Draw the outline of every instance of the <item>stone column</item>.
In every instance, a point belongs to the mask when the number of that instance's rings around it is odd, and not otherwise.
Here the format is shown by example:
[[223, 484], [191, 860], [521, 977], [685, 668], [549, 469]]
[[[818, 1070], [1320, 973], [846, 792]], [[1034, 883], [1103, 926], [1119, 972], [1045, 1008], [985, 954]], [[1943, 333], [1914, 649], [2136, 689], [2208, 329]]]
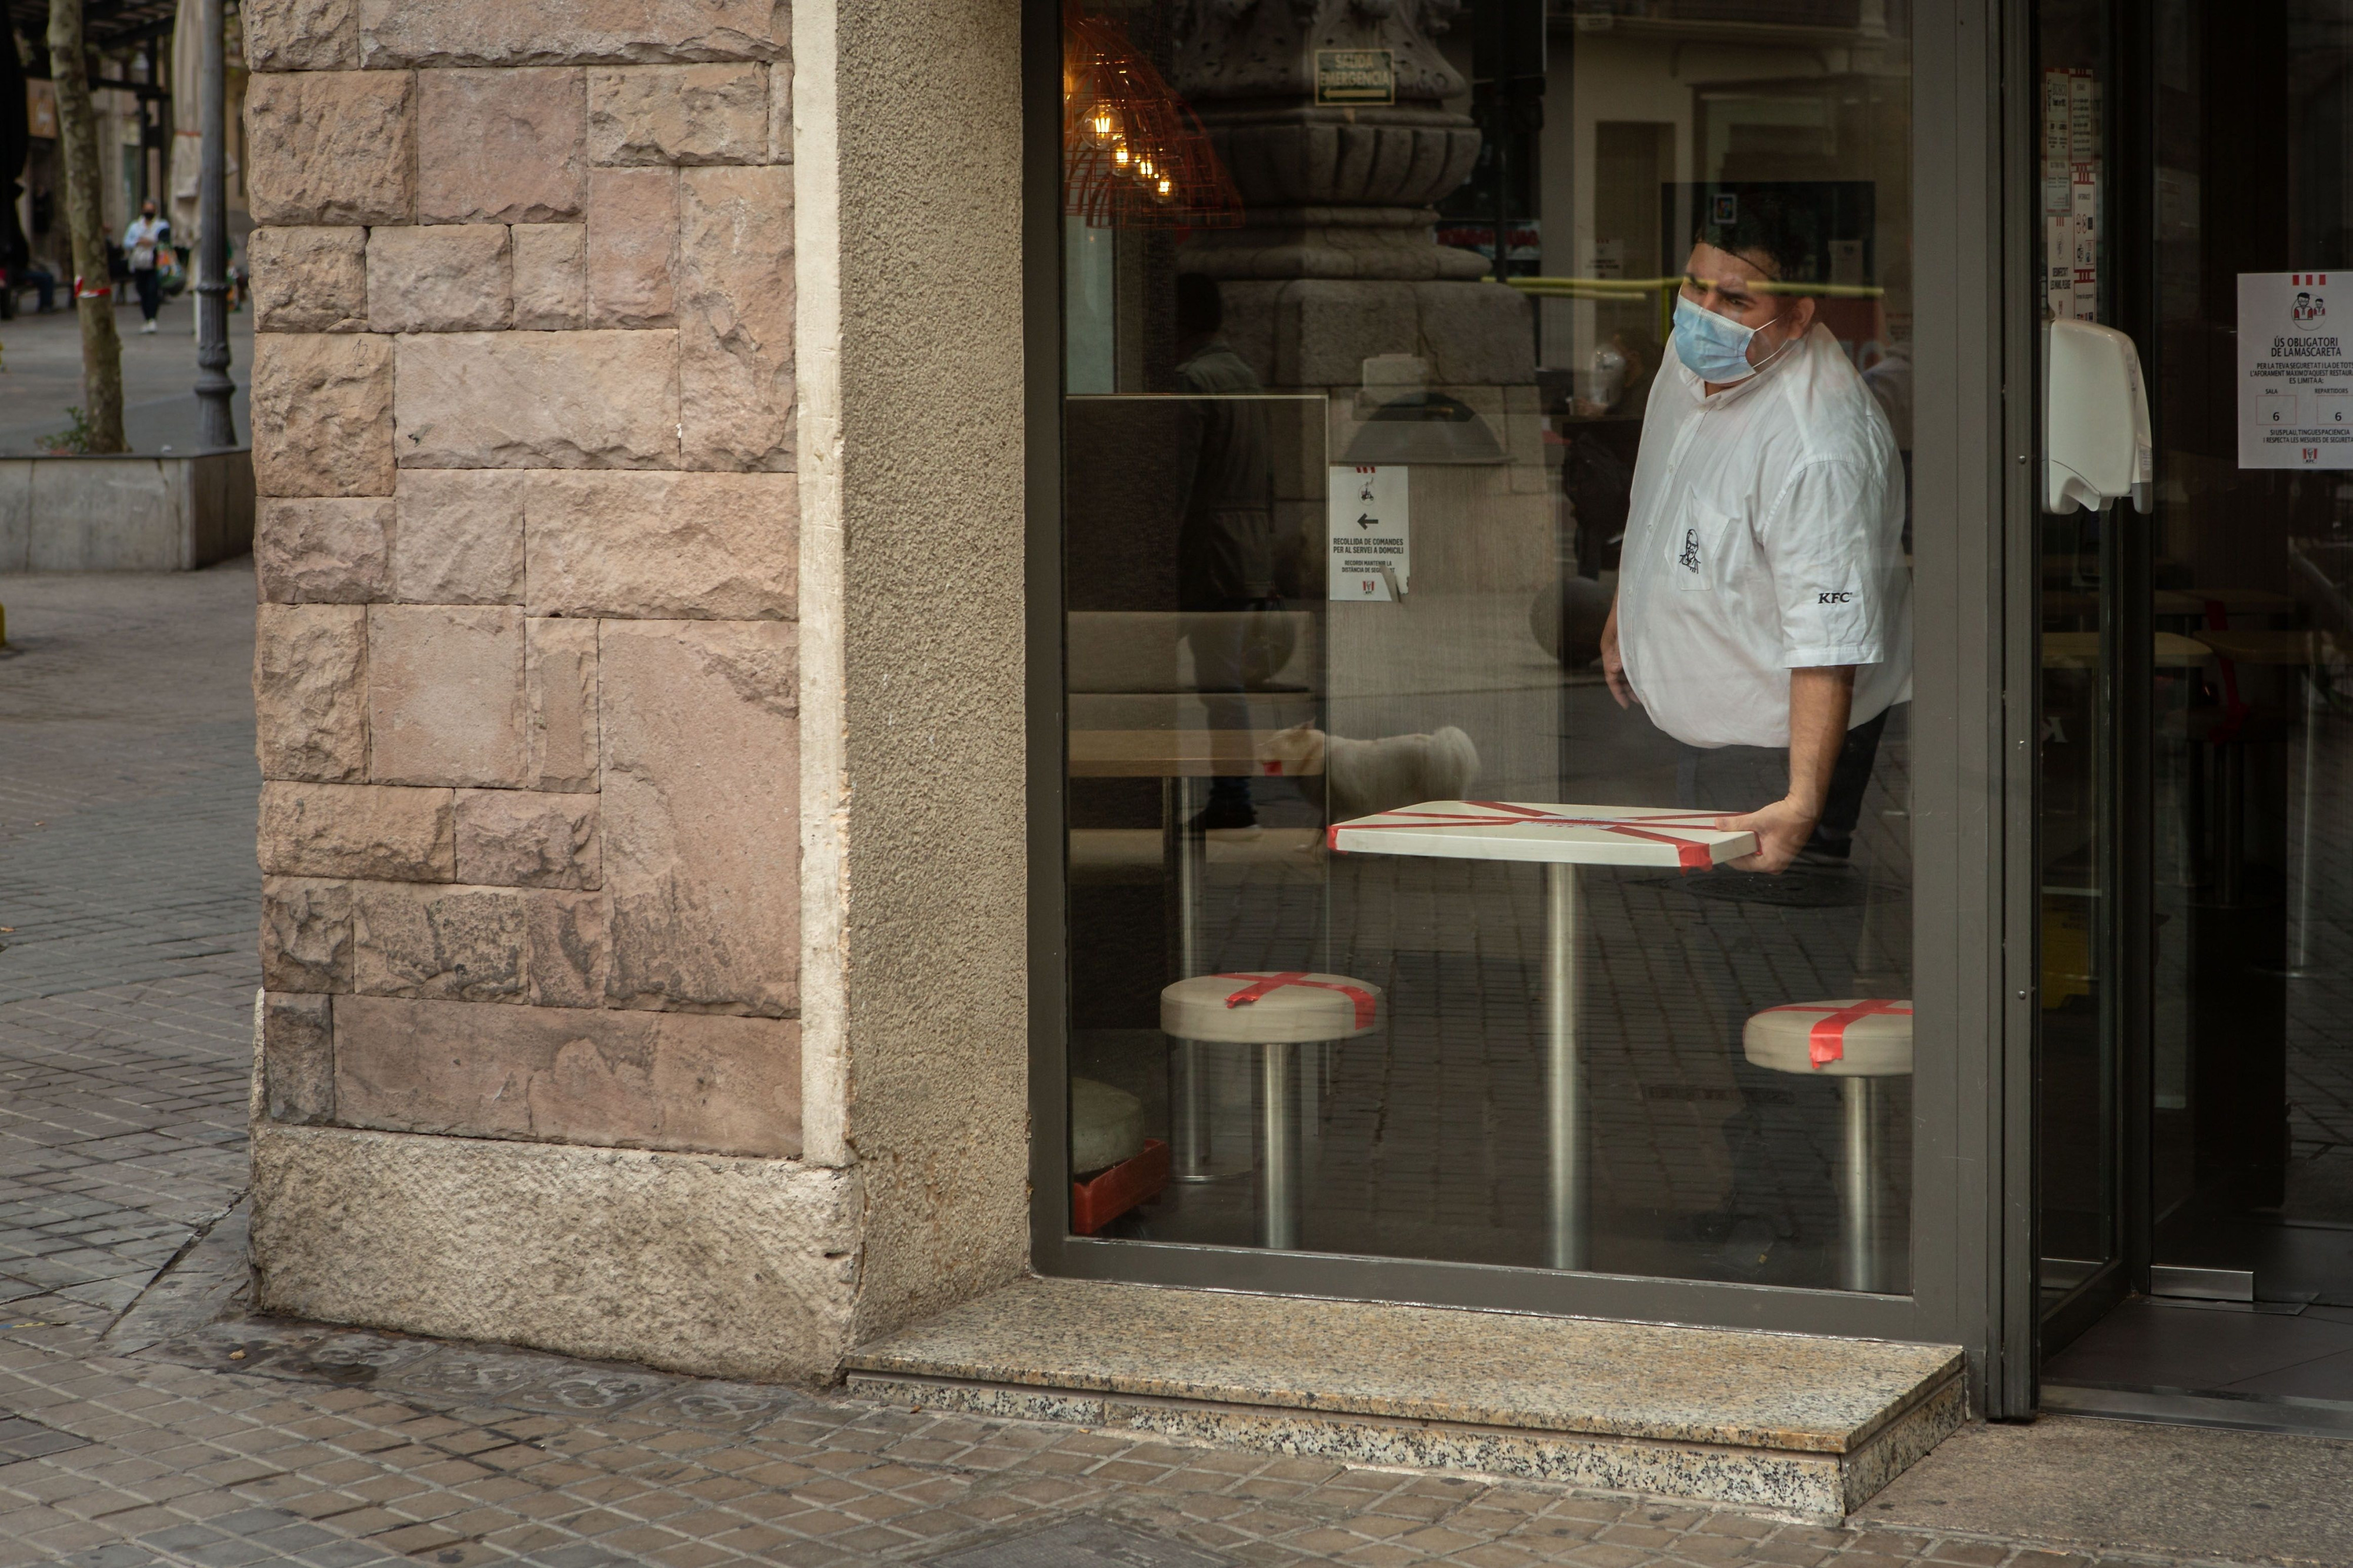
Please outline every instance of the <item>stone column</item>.
[[[1534, 301], [1490, 278], [1479, 254], [1437, 244], [1435, 206], [1472, 173], [1482, 135], [1469, 117], [1446, 107], [1470, 89], [1434, 43], [1461, 12], [1460, 0], [1231, 0], [1193, 6], [1179, 26], [1175, 84], [1199, 114], [1244, 198], [1245, 226], [1194, 234], [1176, 265], [1219, 279], [1229, 337], [1271, 391], [1322, 393], [1330, 399], [1326, 446], [1281, 480], [1310, 538], [1323, 537], [1324, 463], [1400, 462], [1411, 468], [1413, 587], [1406, 606], [1335, 606], [1329, 627], [1330, 726], [1352, 737], [1422, 731], [1454, 722], [1512, 739], [1486, 744], [1482, 787], [1549, 790], [1558, 719], [1549, 693], [1530, 689], [1476, 710], [1393, 695], [1461, 660], [1461, 649], [1528, 614], [1528, 595], [1554, 581], [1556, 470], [1545, 447], [1535, 372]], [[1320, 50], [1387, 50], [1393, 68], [1394, 103], [1351, 107], [1317, 103], [1317, 56]], [[1491, 670], [1473, 684], [1497, 689]]]
[[[1534, 353], [1527, 301], [1504, 286], [1481, 281], [1487, 265], [1474, 253], [1436, 244], [1436, 205], [1472, 173], [1482, 135], [1468, 116], [1444, 107], [1469, 89], [1432, 42], [1460, 9], [1459, 0], [1248, 0], [1198, 7], [1178, 46], [1176, 86], [1199, 113], [1245, 202], [1245, 227], [1198, 233], [1180, 254], [1180, 267], [1221, 279], [1230, 337], [1271, 388], [1361, 386], [1364, 360], [1396, 353], [1425, 358], [1433, 383], [1491, 385], [1532, 384]], [[1316, 103], [1316, 57], [1321, 50], [1387, 50], [1393, 64], [1395, 103], [1360, 108]]]

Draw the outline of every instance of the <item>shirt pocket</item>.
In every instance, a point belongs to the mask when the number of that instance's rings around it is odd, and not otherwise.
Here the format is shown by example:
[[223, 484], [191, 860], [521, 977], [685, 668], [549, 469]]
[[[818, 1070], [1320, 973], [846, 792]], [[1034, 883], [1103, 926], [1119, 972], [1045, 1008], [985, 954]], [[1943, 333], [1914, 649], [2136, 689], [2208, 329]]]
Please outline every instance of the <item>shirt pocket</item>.
[[1696, 500], [1683, 509], [1680, 520], [1669, 536], [1667, 556], [1668, 577], [1679, 590], [1695, 592], [1712, 592], [1723, 579], [1724, 561], [1736, 520], [1720, 509]]

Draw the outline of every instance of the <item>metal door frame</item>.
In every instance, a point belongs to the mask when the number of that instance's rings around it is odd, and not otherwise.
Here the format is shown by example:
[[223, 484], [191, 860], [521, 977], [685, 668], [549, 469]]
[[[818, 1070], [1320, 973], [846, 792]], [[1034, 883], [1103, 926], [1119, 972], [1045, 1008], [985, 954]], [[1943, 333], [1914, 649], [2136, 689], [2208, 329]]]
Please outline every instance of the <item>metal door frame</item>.
[[2033, 730], [2032, 694], [2004, 693], [2004, 668], [2034, 669], [2031, 621], [2003, 615], [2017, 599], [2019, 503], [2026, 494], [2020, 399], [2004, 397], [2004, 365], [2033, 364], [2033, 334], [2012, 321], [2022, 247], [2019, 201], [2039, 239], [2032, 180], [2003, 179], [2018, 161], [2015, 94], [2000, 90], [2018, 52], [2027, 0], [1918, 0], [1914, 8], [1913, 95], [1916, 384], [1915, 396], [1915, 695], [1913, 708], [1915, 989], [1920, 1026], [1915, 1090], [1914, 1295], [1900, 1297], [1372, 1258], [1083, 1238], [1067, 1235], [1067, 967], [1060, 471], [1060, 24], [1056, 0], [1024, 0], [1029, 626], [1029, 700], [1033, 1265], [1040, 1273], [1155, 1284], [1957, 1343], [1968, 1348], [1982, 1409], [2021, 1414], [2014, 1327], [2021, 1279], [2028, 1328], [2025, 1397], [2031, 1398], [2032, 1277], [2030, 1072], [2034, 908], [2019, 894], [2021, 829], [2031, 853], [2031, 798], [2019, 790]]
[[[2128, 526], [2103, 531], [2101, 658], [2109, 680], [2106, 744], [2113, 788], [2101, 854], [2112, 912], [2095, 957], [2108, 994], [2116, 1143], [2111, 1154], [2113, 1256], [2045, 1317], [2039, 1289], [2039, 1160], [2032, 1094], [2040, 997], [2014, 1029], [2018, 1133], [2011, 1139], [2012, 1190], [2021, 1195], [2004, 1240], [2012, 1274], [2000, 1308], [2008, 1385], [1996, 1413], [2025, 1416], [2040, 1403], [2040, 1366], [2046, 1345], [2071, 1340], [2131, 1292], [2148, 1290], [2151, 1250], [2154, 834], [2150, 551], [2147, 532]], [[2158, 368], [2149, 260], [2155, 242], [2152, 34], [2146, 7], [2129, 0], [2109, 0], [2111, 58], [2105, 97], [2113, 320], [2141, 344], [2152, 385]], [[2021, 280], [2039, 276], [2040, 92], [2035, 0], [2014, 0], [2007, 104], [2012, 152], [2010, 205], [2018, 239], [2007, 275]], [[2031, 759], [2041, 726], [2038, 638], [2042, 623], [2041, 503], [2028, 475], [2012, 504], [2011, 637], [2025, 755]], [[2016, 983], [2032, 993], [2040, 975], [2039, 795], [2031, 764], [2013, 770], [2012, 930], [2020, 932]], [[2011, 414], [2014, 450], [2041, 458], [2040, 300], [2022, 300], [2005, 323], [2021, 390]]]
[[1988, 609], [1998, 637], [1999, 754], [1987, 773], [1988, 792], [2000, 816], [2000, 975], [1989, 1036], [1987, 1089], [1987, 1268], [1981, 1281], [1988, 1345], [1981, 1408], [1993, 1418], [2024, 1418], [2034, 1411], [2038, 1366], [2039, 1247], [2035, 1048], [2039, 1028], [2042, 926], [2038, 780], [2035, 755], [2042, 721], [2040, 684], [2041, 541], [2033, 459], [2040, 449], [2040, 268], [2042, 240], [2039, 119], [2033, 0], [1987, 0], [1981, 14], [1989, 35], [1987, 98], [1998, 103], [1988, 163], [1987, 208], [1996, 216], [1984, 250], [1989, 341], [2000, 344], [1989, 430], [2000, 437], [1993, 458], [2000, 517], [1987, 574], [1994, 594]]

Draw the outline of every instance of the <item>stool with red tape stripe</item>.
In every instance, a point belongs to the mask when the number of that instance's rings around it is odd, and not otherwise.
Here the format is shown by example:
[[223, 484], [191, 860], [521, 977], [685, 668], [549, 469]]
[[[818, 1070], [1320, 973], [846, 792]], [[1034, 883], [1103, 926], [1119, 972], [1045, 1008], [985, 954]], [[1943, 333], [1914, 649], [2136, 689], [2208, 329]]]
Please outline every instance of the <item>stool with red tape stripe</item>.
[[1783, 1073], [1836, 1078], [1840, 1083], [1844, 1121], [1841, 1180], [1841, 1287], [1856, 1290], [1886, 1290], [1899, 1288], [1889, 1277], [1892, 1248], [1885, 1237], [1884, 1173], [1879, 1169], [1882, 1081], [1913, 1072], [1913, 1004], [1907, 999], [1849, 998], [1783, 1005], [1750, 1016], [1743, 1031], [1744, 1055], [1754, 1065]]
[[1299, 1244], [1300, 1140], [1293, 1100], [1298, 1046], [1352, 1039], [1371, 1033], [1379, 1024], [1380, 989], [1347, 976], [1308, 972], [1252, 972], [1195, 976], [1166, 986], [1161, 994], [1161, 1029], [1176, 1039], [1253, 1046], [1261, 1053], [1259, 1244], [1272, 1248], [1292, 1249]]

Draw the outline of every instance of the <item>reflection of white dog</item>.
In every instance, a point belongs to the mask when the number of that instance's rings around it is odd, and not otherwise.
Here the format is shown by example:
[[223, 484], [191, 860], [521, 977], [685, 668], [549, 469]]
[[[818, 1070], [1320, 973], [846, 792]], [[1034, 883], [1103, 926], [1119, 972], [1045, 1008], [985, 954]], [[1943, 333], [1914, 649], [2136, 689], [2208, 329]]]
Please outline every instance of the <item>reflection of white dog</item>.
[[1329, 815], [1335, 822], [1424, 802], [1464, 798], [1480, 773], [1481, 762], [1472, 739], [1457, 727], [1446, 726], [1432, 733], [1403, 734], [1366, 741], [1330, 735], [1304, 723], [1274, 733], [1260, 749], [1260, 761], [1279, 763], [1284, 774], [1302, 775], [1321, 772], [1325, 776]]

